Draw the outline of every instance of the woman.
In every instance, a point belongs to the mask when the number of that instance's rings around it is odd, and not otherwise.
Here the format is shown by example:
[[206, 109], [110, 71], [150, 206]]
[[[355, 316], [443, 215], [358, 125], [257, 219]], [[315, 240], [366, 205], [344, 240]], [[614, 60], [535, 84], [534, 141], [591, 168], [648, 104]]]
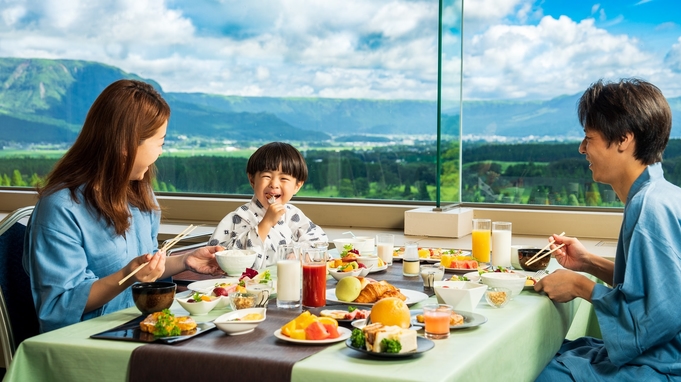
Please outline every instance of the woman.
[[[157, 236], [160, 222], [160, 209], [154, 196], [151, 183], [154, 176], [154, 163], [161, 153], [171, 109], [159, 94], [147, 83], [130, 80], [120, 80], [108, 86], [93, 103], [77, 140], [47, 177], [44, 187], [39, 189], [39, 200], [28, 224], [23, 263], [30, 277], [32, 293], [42, 333], [132, 306], [133, 302], [130, 287], [134, 282], [147, 282], [171, 276], [187, 269], [206, 274], [223, 274], [215, 260], [214, 253], [222, 247], [204, 247], [182, 256], [167, 257], [158, 250]], [[118, 282], [140, 265], [149, 262], [121, 286]]]

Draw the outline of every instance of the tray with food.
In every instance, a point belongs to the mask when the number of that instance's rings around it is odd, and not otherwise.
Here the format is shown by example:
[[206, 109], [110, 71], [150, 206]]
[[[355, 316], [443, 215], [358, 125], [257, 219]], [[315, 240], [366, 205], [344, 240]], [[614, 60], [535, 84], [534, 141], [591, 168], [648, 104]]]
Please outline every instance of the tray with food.
[[92, 335], [90, 338], [150, 343], [152, 342], [169, 344], [187, 340], [216, 327], [212, 322], [195, 322], [190, 316], [176, 316], [167, 309], [162, 312], [158, 312], [145, 316], [143, 315], [114, 328]]
[[[417, 251], [420, 260], [424, 262], [428, 262], [432, 263], [441, 262], [444, 257], [446, 263], [450, 259], [457, 256], [471, 256], [471, 252], [469, 251], [458, 249], [447, 249], [431, 247], [418, 247]], [[395, 247], [393, 251], [393, 260], [397, 260], [399, 261], [403, 260], [404, 251], [404, 247]]]

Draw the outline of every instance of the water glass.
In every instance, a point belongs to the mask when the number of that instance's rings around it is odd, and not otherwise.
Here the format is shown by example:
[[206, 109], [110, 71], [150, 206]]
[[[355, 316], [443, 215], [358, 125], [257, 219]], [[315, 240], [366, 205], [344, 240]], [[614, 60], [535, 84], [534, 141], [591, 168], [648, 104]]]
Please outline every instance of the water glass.
[[393, 261], [394, 243], [394, 234], [376, 234], [377, 253], [378, 257], [382, 259], [385, 264], [391, 265]]
[[300, 248], [296, 245], [280, 245], [277, 250], [277, 307], [285, 309], [295, 309], [301, 307], [301, 290], [302, 268], [300, 253]]
[[472, 222], [473, 226], [472, 231], [472, 256], [477, 260], [481, 267], [489, 266], [490, 261], [491, 227], [491, 219], [473, 219]]
[[494, 267], [502, 266], [507, 268], [512, 266], [511, 260], [512, 222], [492, 222], [492, 255], [491, 262]]
[[433, 339], [445, 339], [449, 337], [450, 333], [450, 320], [452, 313], [452, 306], [445, 304], [429, 304], [423, 306], [424, 320], [425, 325], [424, 329], [426, 338]]
[[302, 250], [301, 256], [303, 260], [303, 276], [302, 299], [302, 303], [304, 307], [321, 307], [325, 306], [326, 299], [327, 251], [316, 248], [308, 248]]

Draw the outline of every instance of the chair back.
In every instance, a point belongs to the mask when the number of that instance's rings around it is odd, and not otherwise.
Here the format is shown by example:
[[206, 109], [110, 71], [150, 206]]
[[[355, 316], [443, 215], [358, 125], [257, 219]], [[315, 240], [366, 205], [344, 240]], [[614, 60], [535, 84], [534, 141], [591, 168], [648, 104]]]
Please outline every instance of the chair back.
[[15, 351], [21, 342], [27, 338], [39, 334], [39, 325], [32, 297], [29, 277], [22, 265], [24, 238], [26, 226], [19, 221], [31, 215], [33, 206], [21, 208], [13, 212], [0, 222], [0, 343], [4, 358], [5, 368], [9, 367]]

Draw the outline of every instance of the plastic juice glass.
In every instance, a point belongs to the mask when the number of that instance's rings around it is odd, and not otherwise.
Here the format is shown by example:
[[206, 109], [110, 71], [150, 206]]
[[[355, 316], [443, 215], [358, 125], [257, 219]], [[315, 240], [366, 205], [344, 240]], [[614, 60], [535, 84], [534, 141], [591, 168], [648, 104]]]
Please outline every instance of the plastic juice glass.
[[482, 265], [489, 265], [490, 261], [491, 239], [491, 219], [473, 219], [472, 242], [472, 256]]
[[450, 319], [452, 312], [452, 306], [444, 304], [429, 304], [423, 306], [425, 330], [425, 337], [432, 339], [445, 339], [449, 337], [450, 333]]
[[327, 272], [326, 257], [327, 259], [326, 251], [316, 248], [302, 249], [303, 267], [302, 305], [306, 307], [321, 307], [325, 306], [326, 298], [326, 280]]

